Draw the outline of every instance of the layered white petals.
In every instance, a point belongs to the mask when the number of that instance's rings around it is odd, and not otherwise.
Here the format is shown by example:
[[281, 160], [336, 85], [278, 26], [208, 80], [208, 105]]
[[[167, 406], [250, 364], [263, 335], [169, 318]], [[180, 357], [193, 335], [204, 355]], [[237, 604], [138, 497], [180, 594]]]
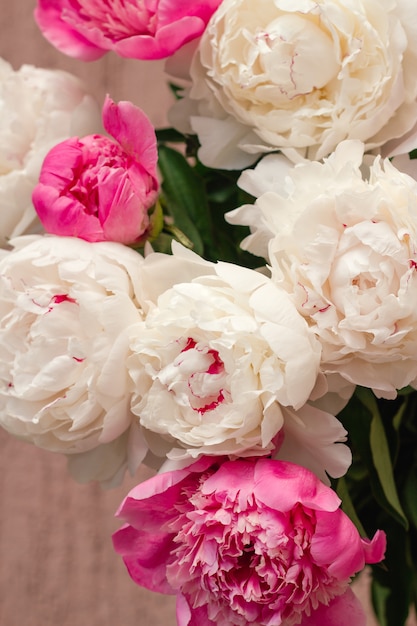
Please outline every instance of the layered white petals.
[[417, 59], [417, 22], [412, 0], [272, 0], [223, 0], [203, 34], [191, 66], [192, 85], [184, 101], [175, 105], [172, 121], [183, 127], [180, 117], [190, 116], [191, 129], [200, 137], [200, 158], [206, 165], [230, 169], [245, 168], [264, 152], [282, 149], [295, 158], [297, 153], [316, 159], [326, 156], [345, 138], [360, 139], [371, 149], [406, 134], [413, 128], [417, 112], [417, 77], [415, 71]]
[[352, 383], [372, 388], [378, 396], [393, 398], [398, 389], [415, 382], [417, 375], [417, 184], [413, 178], [398, 170], [387, 160], [383, 161], [378, 157], [367, 167], [362, 160], [364, 146], [359, 142], [346, 141], [324, 163], [306, 162], [298, 165], [272, 189], [269, 172], [275, 156], [269, 157], [266, 175], [262, 175], [262, 161], [254, 173], [259, 187], [264, 180], [265, 193], [260, 195], [252, 209], [247, 206], [234, 212], [232, 218], [235, 223], [248, 223], [254, 233], [242, 244], [254, 253], [265, 252], [272, 269], [273, 279], [291, 295], [298, 309], [319, 338], [323, 348], [322, 367], [326, 373], [338, 373]]
[[[305, 404], [316, 384], [320, 359], [320, 346], [285, 292], [265, 276], [255, 271], [225, 263], [211, 264], [176, 246], [173, 258], [165, 255], [152, 255], [146, 258], [141, 274], [145, 293], [149, 277], [161, 277], [163, 290], [149, 307], [144, 324], [131, 328], [131, 356], [127, 363], [136, 388], [131, 407], [145, 431], [149, 447], [155, 454], [179, 461], [197, 457], [203, 454], [239, 456], [263, 455], [271, 453], [286, 436], [287, 407], [291, 408], [291, 420]], [[314, 470], [325, 476], [325, 471], [336, 466], [326, 453], [321, 455], [323, 443], [315, 439], [313, 427], [308, 445], [314, 448], [317, 461]], [[334, 441], [344, 440], [346, 433], [337, 420], [329, 414], [333, 427], [329, 432]], [[149, 287], [154, 299], [159, 283], [155, 279]], [[341, 460], [345, 472], [349, 463]]]
[[101, 444], [104, 448], [94, 455], [103, 459], [92, 470], [87, 457], [86, 466], [79, 458], [75, 472], [81, 481], [92, 479], [110, 481], [127, 463], [127, 446], [118, 440], [130, 427], [133, 421], [130, 409], [130, 380], [125, 366], [129, 348], [127, 328], [141, 320], [141, 313], [137, 299], [138, 279], [142, 257], [123, 245], [109, 242], [92, 244], [76, 238], [33, 236], [13, 239], [14, 249], [0, 260], [0, 425], [14, 435], [48, 450], [67, 454], [88, 453]]
[[282, 460], [287, 460], [307, 468], [317, 475], [325, 483], [329, 483], [327, 474], [335, 478], [343, 476], [349, 467], [352, 459], [351, 452], [348, 446], [343, 444], [347, 436], [347, 432], [342, 425], [333, 415], [315, 407], [310, 404], [306, 405], [296, 412], [287, 407], [283, 409], [285, 422], [285, 434], [282, 444], [273, 457]]

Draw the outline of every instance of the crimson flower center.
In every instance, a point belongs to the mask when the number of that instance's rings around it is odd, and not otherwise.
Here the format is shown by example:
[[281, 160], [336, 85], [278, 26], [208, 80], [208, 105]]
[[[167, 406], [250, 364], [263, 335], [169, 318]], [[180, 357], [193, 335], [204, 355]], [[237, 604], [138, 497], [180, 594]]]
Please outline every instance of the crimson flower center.
[[170, 392], [175, 393], [177, 402], [188, 406], [194, 411], [202, 415], [215, 409], [229, 397], [229, 392], [227, 388], [227, 374], [224, 364], [217, 351], [206, 345], [198, 343], [193, 338], [188, 338], [184, 347], [172, 363], [163, 368], [157, 377], [167, 387]]
[[122, 171], [127, 169], [130, 163], [130, 159], [119, 145], [105, 137], [99, 136], [95, 136], [90, 143], [82, 145], [82, 153], [73, 170], [73, 177], [66, 189], [62, 190], [62, 195], [67, 195], [71, 194], [75, 199], [83, 205], [85, 212], [98, 217], [100, 205], [100, 186], [106, 182], [106, 178], [114, 174], [116, 170]]
[[311, 542], [315, 532], [316, 522], [315, 512], [299, 504], [285, 514], [253, 503], [242, 507], [242, 501], [230, 502], [197, 492], [190, 494], [171, 530], [176, 533], [174, 558], [167, 570], [168, 578], [173, 586], [181, 589], [191, 603], [207, 605], [210, 620], [223, 626], [245, 626], [249, 624], [285, 623], [289, 626], [299, 623], [302, 614], [321, 602], [327, 602], [347, 585], [334, 580], [324, 568], [316, 564], [311, 554]]

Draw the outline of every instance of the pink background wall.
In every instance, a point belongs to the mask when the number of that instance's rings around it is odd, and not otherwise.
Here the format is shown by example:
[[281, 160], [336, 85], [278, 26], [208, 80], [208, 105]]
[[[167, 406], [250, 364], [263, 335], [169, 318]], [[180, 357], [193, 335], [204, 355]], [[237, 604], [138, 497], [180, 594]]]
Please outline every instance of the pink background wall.
[[[117, 506], [135, 481], [129, 479], [117, 490], [103, 492], [96, 485], [79, 486], [68, 477], [64, 459], [17, 441], [0, 430], [0, 625], [9, 626], [175, 626], [174, 599], [138, 589], [131, 581], [120, 559], [113, 551], [110, 536], [119, 525], [113, 517]], [[156, 126], [164, 126], [170, 96], [163, 77], [163, 62], [142, 62], [120, 59], [111, 53], [98, 61], [86, 64], [64, 57], [43, 40], [32, 18], [35, 0], [1, 0], [0, 21], [0, 55], [17, 68], [24, 63], [67, 70], [85, 79], [101, 104], [107, 92], [116, 100], [130, 99], [146, 111]], [[356, 587], [361, 597], [366, 599], [366, 585], [364, 581]], [[376, 622], [370, 614], [367, 626], [375, 626]]]

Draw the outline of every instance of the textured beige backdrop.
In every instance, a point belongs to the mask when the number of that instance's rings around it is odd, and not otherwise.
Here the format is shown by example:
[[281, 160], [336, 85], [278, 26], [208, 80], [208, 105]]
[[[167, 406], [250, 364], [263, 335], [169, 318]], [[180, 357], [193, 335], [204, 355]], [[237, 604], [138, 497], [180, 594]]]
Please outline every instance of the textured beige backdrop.
[[[129, 578], [120, 559], [112, 551], [111, 534], [119, 526], [113, 516], [117, 506], [135, 481], [127, 479], [122, 487], [106, 493], [95, 485], [79, 486], [68, 477], [64, 459], [13, 439], [0, 430], [0, 626], [175, 626], [174, 599], [137, 588]], [[163, 78], [163, 62], [142, 62], [120, 59], [111, 53], [98, 61], [86, 64], [64, 57], [43, 40], [32, 18], [35, 0], [0, 0], [0, 55], [17, 68], [24, 63], [67, 70], [86, 80], [100, 103], [108, 92], [114, 100], [130, 99], [146, 111], [156, 126], [165, 125], [169, 94]], [[362, 599], [366, 599], [366, 580], [356, 588]], [[367, 626], [376, 626], [375, 620], [370, 615]]]

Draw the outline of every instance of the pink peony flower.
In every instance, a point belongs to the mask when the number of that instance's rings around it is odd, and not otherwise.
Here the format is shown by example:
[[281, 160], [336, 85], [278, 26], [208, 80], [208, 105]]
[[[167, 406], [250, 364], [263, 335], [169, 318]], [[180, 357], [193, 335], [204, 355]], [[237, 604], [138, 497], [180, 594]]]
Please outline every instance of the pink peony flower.
[[365, 615], [349, 588], [350, 578], [367, 564], [381, 561], [385, 550], [385, 534], [378, 530], [372, 541], [361, 539], [355, 526], [339, 507], [340, 501], [335, 492], [321, 482], [309, 471], [294, 464], [268, 459], [243, 459], [214, 464], [205, 457], [187, 468], [159, 474], [134, 488], [123, 502], [117, 514], [128, 523], [113, 535], [115, 549], [122, 557], [135, 583], [154, 591], [178, 594], [177, 617], [179, 626], [291, 626], [298, 623], [304, 626], [366, 626]]
[[73, 137], [54, 146], [45, 158], [38, 183], [33, 192], [33, 204], [46, 231], [55, 235], [76, 236], [91, 242], [100, 241], [115, 241], [127, 244], [138, 242], [145, 239], [150, 229], [149, 209], [156, 203], [159, 187], [156, 170], [157, 158], [156, 138], [153, 127], [144, 113], [128, 101], [116, 104], [108, 97], [103, 106], [103, 122], [105, 128], [115, 139], [96, 134], [81, 138]]
[[186, 43], [200, 36], [212, 14], [220, 4], [220, 0], [115, 0], [109, 4], [106, 0], [39, 0], [34, 16], [45, 38], [63, 53], [87, 61], [98, 59], [107, 51], [111, 50], [123, 57], [139, 59], [158, 59], [168, 57]]

